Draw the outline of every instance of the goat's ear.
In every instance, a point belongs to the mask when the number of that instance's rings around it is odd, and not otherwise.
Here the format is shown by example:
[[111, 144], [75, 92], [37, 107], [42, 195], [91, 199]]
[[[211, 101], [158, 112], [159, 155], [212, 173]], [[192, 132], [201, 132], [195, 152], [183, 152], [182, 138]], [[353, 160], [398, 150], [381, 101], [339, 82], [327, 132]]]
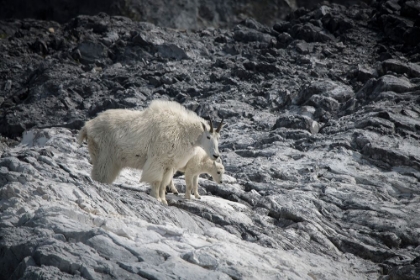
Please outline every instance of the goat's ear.
[[207, 131], [205, 123], [201, 122], [202, 126], [202, 127], [205, 133]]
[[215, 162], [216, 163], [217, 162], [218, 163], [222, 163], [221, 158], [220, 157], [216, 159]]

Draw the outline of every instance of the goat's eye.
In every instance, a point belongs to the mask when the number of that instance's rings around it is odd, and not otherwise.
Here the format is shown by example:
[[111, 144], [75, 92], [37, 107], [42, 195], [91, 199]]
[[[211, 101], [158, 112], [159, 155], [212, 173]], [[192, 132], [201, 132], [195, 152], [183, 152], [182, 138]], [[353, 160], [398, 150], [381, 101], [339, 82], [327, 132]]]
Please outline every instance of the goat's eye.
[[217, 172], [217, 174], [220, 174], [220, 172]]
[[210, 136], [207, 136], [207, 139], [210, 139]]

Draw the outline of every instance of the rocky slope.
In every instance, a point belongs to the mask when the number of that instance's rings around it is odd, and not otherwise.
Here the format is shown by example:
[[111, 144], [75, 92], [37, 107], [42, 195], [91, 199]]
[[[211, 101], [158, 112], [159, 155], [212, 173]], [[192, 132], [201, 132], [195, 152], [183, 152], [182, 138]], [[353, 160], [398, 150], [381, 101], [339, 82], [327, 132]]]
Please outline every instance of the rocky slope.
[[[314, 10], [298, 9], [286, 20], [267, 27], [249, 18], [231, 29], [208, 28], [198, 31], [180, 31], [103, 14], [77, 17], [64, 24], [26, 19], [0, 22], [0, 69], [2, 154], [0, 160], [0, 275], [6, 279], [272, 279], [420, 279], [420, 224], [418, 217], [420, 202], [420, 104], [419, 7], [415, 1], [378, 1], [371, 5], [354, 6], [350, 9], [337, 5], [323, 6]], [[76, 134], [84, 121], [109, 108], [143, 109], [154, 99], [176, 100], [201, 115], [226, 122], [220, 144], [227, 173], [223, 184], [218, 185], [205, 176], [199, 181], [202, 200], [184, 200], [182, 195], [168, 194], [169, 206], [161, 205], [148, 195], [149, 187], [138, 182], [140, 171], [126, 169], [113, 185], [103, 185], [91, 180], [89, 157], [85, 146], [76, 145]], [[174, 182], [181, 192], [185, 191], [184, 179], [178, 176]]]
[[276, 0], [266, 1], [244, 0], [179, 0], [175, 1], [151, 0], [60, 0], [53, 1], [43, 0], [34, 1], [29, 0], [0, 0], [0, 19], [21, 18], [31, 18], [41, 20], [52, 20], [64, 24], [74, 17], [80, 15], [95, 15], [102, 12], [115, 16], [125, 16], [137, 21], [146, 21], [162, 27], [167, 27], [181, 29], [196, 30], [211, 26], [216, 27], [225, 27], [230, 26], [247, 17], [252, 17], [265, 24], [272, 25], [276, 20], [285, 18], [290, 12], [298, 7], [304, 7], [312, 9], [323, 3], [337, 3], [348, 5], [359, 3], [370, 2], [370, 0], [334, 0], [330, 1], [310, 0]]

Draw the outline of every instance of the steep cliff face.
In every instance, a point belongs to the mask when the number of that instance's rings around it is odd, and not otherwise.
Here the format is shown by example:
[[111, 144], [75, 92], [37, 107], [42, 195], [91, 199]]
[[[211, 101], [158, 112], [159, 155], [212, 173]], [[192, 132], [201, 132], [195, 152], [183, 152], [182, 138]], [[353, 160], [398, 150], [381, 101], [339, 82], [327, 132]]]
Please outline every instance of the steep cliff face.
[[228, 1], [190, 0], [167, 1], [159, 0], [155, 1], [147, 0], [123, 0], [111, 1], [107, 0], [103, 1], [92, 0], [84, 1], [69, 1], [65, 0], [55, 1], [47, 1], [43, 0], [35, 2], [31, 1], [21, 0], [16, 1], [4, 0], [0, 14], [0, 18], [31, 18], [45, 20], [52, 20], [63, 23], [78, 15], [95, 15], [102, 12], [112, 15], [119, 15], [126, 16], [134, 20], [150, 22], [162, 27], [168, 27], [182, 29], [199, 29], [208, 26], [214, 26], [214, 27], [231, 25], [246, 17], [253, 17], [263, 22], [272, 24], [274, 20], [284, 18], [292, 9], [296, 8], [294, 1], [277, 0], [275, 1], [257, 1], [243, 0], [239, 1], [227, 0]]
[[[418, 36], [420, 7], [413, 1], [378, 1], [371, 5], [346, 7], [338, 5], [322, 6], [313, 10], [301, 9], [269, 26], [252, 19], [243, 20], [231, 28], [207, 28], [197, 31], [172, 29], [119, 16], [78, 16], [65, 23], [27, 19], [0, 21], [0, 108], [1, 112], [0, 203], [0, 275], [13, 279], [81, 279], [172, 279], [270, 279], [419, 279], [420, 239], [418, 212], [420, 205], [420, 63]], [[227, 122], [219, 141], [226, 173], [223, 184], [217, 185], [206, 175], [199, 180], [201, 199], [184, 200], [185, 184], [183, 177], [175, 177], [175, 184], [182, 195], [168, 194], [169, 206], [162, 205], [148, 195], [149, 186], [138, 182], [141, 171], [125, 170], [112, 185], [99, 184], [89, 177], [91, 166], [86, 148], [76, 144], [77, 131], [85, 121], [110, 108], [142, 109], [155, 99], [175, 100], [201, 115]]]
[[[298, 7], [312, 9], [329, 1], [283, 0], [266, 1], [244, 0], [237, 1], [231, 0], [179, 0], [175, 1], [151, 0], [108, 0], [100, 1], [96, 0], [78, 1], [61, 0], [57, 1], [51, 1], [41, 0], [36, 2], [27, 0], [1, 0], [0, 19], [15, 18], [30, 18], [44, 20], [51, 20], [64, 23], [79, 15], [96, 15], [101, 12], [111, 15], [129, 16], [132, 20], [149, 22], [162, 27], [169, 27], [179, 29], [197, 30], [207, 27], [224, 27], [231, 26], [248, 17], [254, 18], [263, 24], [272, 25], [278, 20], [283, 19], [292, 11], [296, 10]], [[347, 5], [364, 2], [362, 1], [349, 1], [335, 0], [329, 2]]]

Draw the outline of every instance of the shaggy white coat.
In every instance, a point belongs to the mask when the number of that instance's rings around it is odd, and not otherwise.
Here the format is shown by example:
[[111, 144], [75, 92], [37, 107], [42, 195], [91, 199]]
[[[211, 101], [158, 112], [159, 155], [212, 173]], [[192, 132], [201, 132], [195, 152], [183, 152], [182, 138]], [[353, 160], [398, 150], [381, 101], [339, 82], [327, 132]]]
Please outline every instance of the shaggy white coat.
[[218, 145], [219, 134], [215, 131], [211, 132], [206, 121], [193, 112], [175, 102], [155, 100], [144, 111], [137, 111], [122, 109], [111, 109], [100, 114], [95, 118], [86, 122], [79, 134], [79, 143], [86, 139], [93, 166], [91, 175], [94, 180], [104, 183], [111, 183], [116, 179], [122, 168], [129, 167], [143, 170], [140, 181], [151, 184], [151, 195], [166, 204], [165, 189], [172, 179], [174, 171], [184, 167], [194, 154], [194, 147], [201, 146], [209, 156], [215, 159], [219, 156]]

